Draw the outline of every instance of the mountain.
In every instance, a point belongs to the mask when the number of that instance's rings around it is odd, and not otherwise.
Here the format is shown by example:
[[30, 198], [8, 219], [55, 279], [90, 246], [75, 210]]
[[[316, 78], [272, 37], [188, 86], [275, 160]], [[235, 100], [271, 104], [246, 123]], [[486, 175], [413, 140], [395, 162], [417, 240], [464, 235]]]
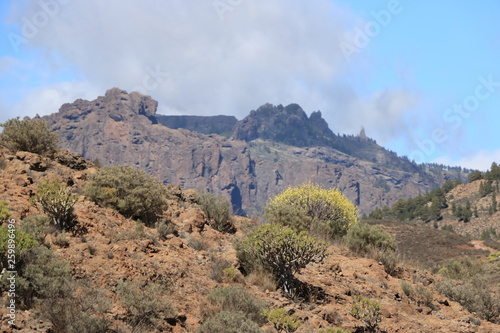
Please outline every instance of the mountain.
[[175, 129], [183, 128], [191, 131], [206, 134], [216, 134], [227, 137], [231, 136], [238, 121], [236, 117], [232, 116], [219, 115], [217, 116], [197, 116], [175, 115], [170, 116], [168, 115], [155, 115], [158, 122], [170, 128]]
[[419, 166], [386, 150], [364, 136], [339, 136], [333, 134], [318, 111], [309, 116], [296, 103], [285, 107], [266, 104], [236, 124], [233, 134], [228, 138], [215, 134], [205, 134], [180, 128], [175, 129], [162, 125], [163, 117], [156, 114], [157, 102], [150, 97], [135, 92], [129, 93], [115, 87], [93, 101], [80, 100], [62, 105], [59, 112], [43, 117], [51, 128], [59, 132], [60, 146], [91, 160], [99, 160], [102, 165], [130, 164], [144, 170], [167, 184], [179, 184], [183, 188], [192, 188], [222, 193], [230, 198], [236, 213], [243, 214], [255, 214], [264, 206], [267, 200], [287, 187], [309, 182], [319, 183], [327, 187], [337, 187], [360, 208], [361, 213], [367, 213], [376, 208], [391, 204], [401, 198], [408, 198], [440, 186], [446, 179], [467, 178], [467, 173], [460, 169]]
[[[62, 149], [50, 158], [22, 151], [13, 152], [0, 145], [0, 201], [11, 213], [21, 241], [15, 257], [23, 268], [16, 275], [16, 279], [25, 283], [16, 285], [16, 297], [26, 297], [26, 289], [38, 295], [37, 287], [53, 291], [49, 298], [46, 291], [34, 304], [18, 304], [15, 325], [8, 325], [9, 309], [5, 306], [0, 307], [0, 314], [4, 319], [0, 325], [0, 331], [8, 333], [57, 332], [159, 332], [185, 333], [193, 332], [220, 311], [251, 311], [258, 300], [273, 308], [283, 308], [290, 314], [296, 314], [301, 324], [297, 332], [320, 332], [329, 328], [340, 327], [349, 332], [362, 332], [366, 323], [351, 316], [351, 310], [358, 297], [378, 302], [381, 308], [377, 316], [381, 332], [474, 332], [491, 333], [499, 331], [499, 325], [480, 318], [480, 314], [468, 311], [463, 306], [435, 290], [442, 277], [417, 267], [444, 261], [464, 254], [479, 258], [487, 256], [488, 252], [472, 248], [465, 237], [449, 237], [449, 232], [413, 225], [387, 226], [387, 231], [396, 231], [401, 253], [409, 256], [417, 266], [413, 267], [397, 262], [397, 274], [389, 275], [378, 260], [356, 256], [344, 246], [329, 245], [327, 258], [322, 263], [310, 263], [295, 276], [311, 291], [311, 299], [298, 301], [284, 297], [267, 274], [257, 273], [245, 276], [237, 269], [239, 264], [233, 242], [246, 236], [243, 230], [252, 230], [257, 222], [238, 216], [232, 218], [236, 228], [235, 235], [213, 230], [199, 205], [194, 201], [194, 190], [184, 191], [173, 185], [166, 186], [169, 207], [163, 214], [170, 228], [168, 232], [149, 227], [125, 217], [113, 209], [101, 207], [80, 195], [91, 175], [99, 171], [96, 165]], [[54, 233], [37, 224], [43, 212], [30, 203], [30, 198], [39, 191], [39, 185], [48, 179], [66, 183], [74, 195], [80, 196], [74, 207], [78, 229], [62, 233]], [[236, 290], [238, 295], [228, 304], [220, 304], [208, 298], [215, 288], [225, 291]], [[121, 108], [124, 112], [128, 103], [148, 110], [153, 106], [137, 94], [121, 99]], [[26, 247], [26, 233], [43, 236], [31, 256], [22, 256], [21, 247]], [[262, 332], [278, 332], [270, 322], [262, 321]], [[6, 303], [10, 298], [7, 288], [2, 288], [0, 294]], [[109, 329], [99, 329], [98, 319], [107, 321]], [[5, 252], [7, 235], [4, 231], [2, 238]], [[96, 105], [80, 101], [82, 107]], [[144, 125], [151, 122], [145, 113]], [[104, 98], [99, 100], [100, 106], [108, 101]], [[86, 126], [82, 119], [79, 126]]]

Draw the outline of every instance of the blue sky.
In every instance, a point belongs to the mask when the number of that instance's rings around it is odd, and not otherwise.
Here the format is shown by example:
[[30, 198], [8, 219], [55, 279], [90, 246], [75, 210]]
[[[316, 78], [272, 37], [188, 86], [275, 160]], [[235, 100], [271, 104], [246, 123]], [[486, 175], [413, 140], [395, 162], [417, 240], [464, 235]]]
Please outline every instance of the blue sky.
[[0, 2], [0, 122], [15, 116], [32, 116], [56, 112], [61, 105], [79, 98], [92, 99], [114, 86], [130, 91], [136, 90], [150, 95], [159, 101], [159, 114], [233, 114], [240, 119], [266, 102], [277, 104], [299, 103], [308, 114], [319, 109], [335, 133], [357, 134], [363, 125], [368, 135], [386, 147], [421, 162], [435, 162], [486, 170], [493, 161], [500, 161], [499, 119], [500, 95], [500, 27], [498, 17], [500, 2], [492, 0], [480, 1], [378, 0], [364, 1], [326, 0], [222, 0], [218, 1], [98, 0], [13, 0]]

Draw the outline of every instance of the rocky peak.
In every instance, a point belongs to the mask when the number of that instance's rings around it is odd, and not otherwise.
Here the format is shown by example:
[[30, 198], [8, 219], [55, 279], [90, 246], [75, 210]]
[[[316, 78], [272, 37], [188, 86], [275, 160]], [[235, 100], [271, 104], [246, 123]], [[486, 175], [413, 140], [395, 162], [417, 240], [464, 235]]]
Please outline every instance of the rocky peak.
[[249, 115], [237, 124], [233, 135], [233, 139], [251, 141], [257, 138], [285, 143], [290, 145], [302, 147], [310, 145], [318, 145], [325, 144], [325, 139], [332, 140], [334, 135], [328, 128], [326, 121], [322, 117], [319, 111], [312, 114], [310, 119], [298, 104], [291, 104], [285, 107], [282, 105], [275, 106], [268, 103], [263, 105], [256, 110], [251, 111]]
[[83, 118], [88, 114], [92, 112], [103, 113], [107, 113], [109, 117], [116, 121], [122, 121], [126, 119], [134, 118], [140, 115], [147, 117], [153, 124], [157, 124], [156, 115], [158, 102], [147, 95], [143, 95], [137, 92], [126, 93], [127, 91], [117, 88], [113, 88], [106, 91], [105, 96], [99, 96], [95, 101], [90, 101], [79, 99], [72, 103], [65, 103], [60, 109], [60, 113], [66, 118], [72, 120], [77, 120]]

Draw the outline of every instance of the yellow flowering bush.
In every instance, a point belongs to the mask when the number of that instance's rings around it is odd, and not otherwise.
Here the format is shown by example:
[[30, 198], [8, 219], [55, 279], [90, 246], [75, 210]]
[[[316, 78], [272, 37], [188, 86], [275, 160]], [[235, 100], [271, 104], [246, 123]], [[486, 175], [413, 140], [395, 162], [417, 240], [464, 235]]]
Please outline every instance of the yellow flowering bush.
[[316, 184], [305, 184], [297, 187], [290, 187], [270, 200], [265, 207], [265, 217], [272, 223], [277, 223], [289, 226], [300, 231], [307, 231], [313, 234], [327, 239], [331, 239], [345, 235], [350, 226], [355, 225], [358, 221], [358, 211], [354, 204], [347, 199], [339, 190], [333, 188], [329, 189], [325, 189]]

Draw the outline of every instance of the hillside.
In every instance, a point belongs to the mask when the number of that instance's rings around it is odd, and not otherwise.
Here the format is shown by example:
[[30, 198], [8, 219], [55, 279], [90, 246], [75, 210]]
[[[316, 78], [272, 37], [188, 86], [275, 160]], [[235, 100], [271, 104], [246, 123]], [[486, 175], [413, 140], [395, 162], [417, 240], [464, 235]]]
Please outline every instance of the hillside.
[[[35, 306], [28, 309], [17, 308], [16, 327], [9, 328], [6, 321], [2, 321], [2, 332], [59, 332], [54, 322], [60, 325], [69, 318], [95, 316], [111, 321], [109, 332], [193, 332], [219, 310], [206, 296], [215, 287], [240, 286], [247, 292], [275, 308], [284, 308], [290, 313], [295, 313], [302, 324], [297, 332], [318, 332], [329, 327], [341, 327], [349, 332], [361, 332], [363, 324], [349, 313], [357, 295], [377, 301], [381, 306], [381, 332], [499, 332], [500, 326], [478, 318], [435, 290], [435, 285], [441, 278], [422, 269], [400, 266], [394, 276], [387, 274], [383, 265], [374, 260], [355, 256], [342, 245], [331, 245], [328, 249], [329, 255], [324, 262], [307, 265], [297, 277], [315, 290], [314, 297], [307, 301], [297, 302], [284, 297], [264, 274], [244, 276], [236, 270], [232, 279], [220, 270], [226, 267], [239, 267], [233, 244], [255, 225], [254, 221], [241, 217], [232, 218], [236, 227], [235, 234], [218, 232], [208, 225], [206, 217], [195, 200], [194, 191], [182, 191], [178, 186], [167, 185], [169, 207], [163, 214], [173, 228], [164, 238], [156, 228], [145, 227], [109, 208], [102, 208], [81, 195], [88, 178], [99, 170], [95, 165], [74, 154], [62, 150], [49, 157], [23, 152], [12, 153], [0, 145], [0, 202], [5, 201], [19, 227], [28, 224], [28, 218], [42, 213], [28, 201], [39, 190], [38, 186], [46, 177], [69, 184], [73, 193], [79, 195], [75, 208], [79, 232], [55, 233], [48, 234], [44, 241], [57, 258], [68, 262], [71, 275], [79, 287], [71, 298], [55, 299], [48, 311], [43, 312]], [[140, 301], [165, 306], [158, 299], [168, 300], [170, 307], [157, 315], [162, 318], [157, 329], [151, 330], [131, 321], [131, 313], [120, 293], [120, 280], [140, 290]], [[407, 296], [402, 289], [403, 281], [428, 296], [424, 302]], [[108, 304], [100, 310], [96, 310], [91, 306], [85, 309], [85, 314], [79, 312], [89, 299], [93, 304]], [[397, 242], [412, 238], [417, 243], [423, 229], [417, 229]], [[263, 323], [262, 332], [277, 332], [270, 323]], [[470, 249], [468, 254], [484, 257], [488, 252]], [[468, 244], [459, 239], [449, 246], [455, 248]], [[1, 307], [2, 318], [7, 318], [6, 307]], [[53, 323], [47, 320], [46, 316], [52, 316]], [[446, 249], [448, 245], [442, 244], [440, 249]], [[428, 244], [422, 241], [421, 249]], [[150, 289], [158, 285], [161, 289]]]
[[162, 125], [156, 114], [157, 102], [150, 97], [113, 88], [93, 101], [78, 100], [73, 103], [63, 105], [57, 113], [43, 117], [52, 129], [59, 132], [60, 146], [93, 161], [98, 160], [103, 165], [127, 164], [136, 166], [161, 180], [166, 184], [178, 184], [184, 189], [192, 188], [200, 190], [208, 189], [216, 193], [222, 193], [231, 199], [235, 213], [246, 215], [258, 214], [269, 198], [289, 186], [293, 186], [312, 181], [328, 187], [337, 187], [356, 203], [362, 213], [368, 213], [377, 207], [389, 205], [401, 198], [408, 198], [440, 186], [447, 179], [466, 178], [468, 173], [458, 169], [436, 168], [432, 170], [424, 166], [417, 166], [377, 145], [372, 140], [358, 137], [342, 137], [333, 135], [319, 112], [313, 113], [309, 118], [298, 105], [293, 104], [288, 107], [265, 105], [238, 123], [231, 139], [214, 134], [208, 135], [183, 129], [173, 129]]
[[[424, 195], [406, 200], [400, 200], [390, 208], [378, 209], [370, 214], [370, 217], [396, 219], [422, 224], [437, 229], [447, 229], [458, 234], [489, 242], [494, 247], [500, 250], [500, 235], [496, 232], [500, 231], [500, 215], [499, 206], [496, 198], [499, 192], [498, 187], [499, 182], [497, 176], [493, 176], [491, 171], [487, 171], [484, 176], [478, 172], [474, 173], [481, 179], [473, 179], [467, 184], [447, 182], [442, 188], [436, 189]], [[494, 162], [494, 168], [498, 168]]]

